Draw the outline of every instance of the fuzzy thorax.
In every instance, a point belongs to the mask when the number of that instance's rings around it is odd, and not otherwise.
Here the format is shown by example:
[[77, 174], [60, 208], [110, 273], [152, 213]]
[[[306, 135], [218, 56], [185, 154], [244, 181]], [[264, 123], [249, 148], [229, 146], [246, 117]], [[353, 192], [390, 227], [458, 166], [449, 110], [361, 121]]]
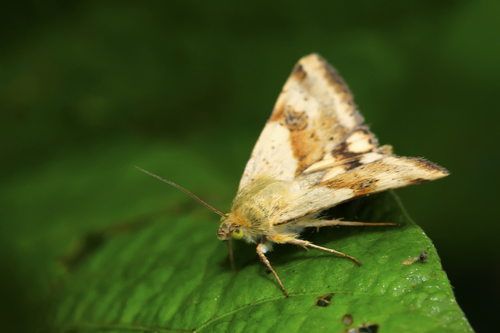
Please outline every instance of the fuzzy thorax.
[[234, 200], [231, 212], [226, 219], [223, 220], [217, 234], [220, 240], [227, 240], [238, 227], [243, 230], [244, 234], [243, 239], [250, 243], [260, 243], [265, 238], [271, 237], [279, 233], [283, 233], [283, 230], [275, 230], [274, 222], [281, 214], [289, 209], [288, 204], [292, 202], [297, 192], [293, 190], [294, 182], [290, 181], [277, 180], [265, 177], [260, 177], [250, 183], [239, 192]]

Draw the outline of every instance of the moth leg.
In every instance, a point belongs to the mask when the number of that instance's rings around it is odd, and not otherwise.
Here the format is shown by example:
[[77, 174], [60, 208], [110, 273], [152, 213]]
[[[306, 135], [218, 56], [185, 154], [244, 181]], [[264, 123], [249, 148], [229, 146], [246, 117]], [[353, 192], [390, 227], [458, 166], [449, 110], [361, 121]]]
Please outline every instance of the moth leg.
[[394, 223], [373, 223], [359, 222], [355, 222], [336, 220], [312, 220], [314, 221], [309, 221], [299, 222], [298, 221], [296, 225], [303, 227], [315, 227], [320, 228], [318, 227], [335, 226], [398, 226], [398, 224]]
[[309, 247], [318, 249], [327, 252], [333, 253], [347, 258], [355, 262], [361, 267], [361, 263], [356, 259], [355, 258], [340, 252], [334, 250], [319, 246], [307, 241], [298, 239], [292, 239], [294, 240], [290, 240], [286, 243], [297, 245], [303, 247]]
[[263, 244], [259, 244], [257, 247], [256, 251], [261, 261], [268, 267], [275, 277], [279, 284], [284, 294], [288, 299], [289, 295], [286, 291], [279, 277], [275, 271], [272, 267], [269, 261], [266, 256], [265, 256], [262, 248]]

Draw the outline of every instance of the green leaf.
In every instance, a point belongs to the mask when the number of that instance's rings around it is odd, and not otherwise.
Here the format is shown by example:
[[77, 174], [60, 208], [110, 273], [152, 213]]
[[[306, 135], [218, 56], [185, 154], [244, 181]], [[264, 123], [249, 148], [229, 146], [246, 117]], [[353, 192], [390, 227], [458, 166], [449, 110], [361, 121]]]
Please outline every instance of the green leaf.
[[[383, 332], [468, 332], [473, 331], [456, 302], [450, 285], [434, 247], [423, 231], [407, 216], [399, 200], [392, 191], [360, 199], [332, 209], [329, 214], [351, 220], [370, 222], [397, 222], [400, 227], [332, 227], [306, 231], [301, 236], [313, 243], [340, 251], [356, 258], [363, 264], [360, 268], [350, 260], [317, 250], [306, 251], [292, 245], [279, 245], [267, 255], [291, 297], [285, 298], [274, 278], [258, 260], [254, 245], [234, 241], [237, 274], [233, 275], [229, 265], [220, 265], [227, 259], [227, 246], [216, 238], [219, 217], [192, 202], [190, 198], [137, 171], [128, 159], [135, 154], [146, 161], [161, 149], [169, 160], [180, 159], [188, 162], [190, 170], [202, 165], [205, 170], [216, 169], [188, 150], [158, 147], [146, 153], [136, 146], [109, 147], [115, 152], [113, 165], [106, 165], [105, 172], [93, 181], [97, 184], [101, 177], [111, 177], [109, 184], [98, 183], [102, 193], [92, 186], [83, 187], [89, 176], [79, 172], [109, 153], [104, 147], [99, 155], [85, 156], [89, 161], [62, 158], [44, 171], [25, 182], [45, 190], [30, 192], [11, 190], [9, 197], [14, 202], [17, 196], [26, 195], [25, 199], [43, 206], [48, 214], [53, 214], [53, 222], [32, 231], [25, 241], [28, 247], [17, 246], [20, 253], [33, 254], [35, 249], [40, 252], [37, 261], [26, 261], [26, 271], [33, 267], [45, 271], [37, 277], [40, 284], [48, 279], [53, 287], [47, 296], [52, 304], [49, 329], [64, 332], [264, 332], [341, 332], [347, 329], [366, 327]], [[403, 266], [403, 260], [420, 255], [423, 245], [428, 253], [428, 261]], [[81, 196], [68, 194], [61, 190], [71, 177]], [[47, 206], [56, 199], [61, 209]], [[133, 204], [134, 194], [140, 193], [141, 200]], [[118, 168], [122, 170], [119, 176], [112, 176]], [[318, 298], [326, 297], [331, 299], [318, 303]], [[198, 176], [192, 173], [194, 182]]]

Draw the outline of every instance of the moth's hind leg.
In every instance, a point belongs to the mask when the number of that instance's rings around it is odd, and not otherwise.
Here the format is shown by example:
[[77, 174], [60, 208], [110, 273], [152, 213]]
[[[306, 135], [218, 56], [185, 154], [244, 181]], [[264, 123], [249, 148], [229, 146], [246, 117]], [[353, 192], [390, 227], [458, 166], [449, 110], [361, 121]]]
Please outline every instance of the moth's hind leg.
[[355, 222], [336, 220], [313, 220], [311, 221], [297, 222], [296, 225], [303, 227], [317, 227], [317, 228], [321, 227], [332, 226], [399, 226], [395, 223], [375, 223], [359, 222]]
[[355, 262], [361, 267], [361, 263], [356, 259], [355, 258], [340, 252], [334, 250], [319, 246], [307, 241], [298, 239], [292, 239], [286, 242], [288, 243], [293, 244], [303, 247], [307, 249], [307, 247], [315, 248], [320, 250], [332, 253], [345, 257]]

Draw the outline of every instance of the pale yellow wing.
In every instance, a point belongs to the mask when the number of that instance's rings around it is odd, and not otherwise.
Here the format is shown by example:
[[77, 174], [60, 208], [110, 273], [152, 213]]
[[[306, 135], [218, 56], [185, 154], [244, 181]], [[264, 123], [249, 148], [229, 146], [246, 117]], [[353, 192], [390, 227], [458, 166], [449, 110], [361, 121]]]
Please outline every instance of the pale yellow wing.
[[336, 168], [319, 170], [296, 178], [290, 188], [291, 192], [286, 206], [270, 219], [272, 223], [276, 225], [289, 222], [308, 215], [316, 213], [357, 197], [438, 179], [448, 175], [448, 171], [431, 162], [420, 158], [402, 157], [386, 154], [368, 157], [374, 161], [369, 162], [366, 157], [374, 153], [368, 153], [358, 160], [359, 165], [343, 172], [332, 172]]
[[[353, 101], [353, 97], [347, 86], [335, 70], [323, 59], [319, 55], [313, 54], [300, 59], [286, 82], [273, 110], [272, 114], [258, 140], [244, 171], [240, 184], [240, 189], [256, 178], [263, 175], [282, 180], [290, 180], [298, 176], [315, 163], [322, 160], [337, 147], [344, 143], [349, 136], [362, 124], [363, 120]], [[376, 143], [375, 138], [369, 134], [375, 147]]]
[[335, 70], [318, 55], [312, 54], [301, 59], [288, 79], [277, 101], [272, 114], [258, 140], [246, 167], [240, 183], [240, 190], [256, 179], [273, 179], [289, 181], [289, 188], [285, 198], [280, 198], [283, 203], [268, 219], [275, 224], [285, 223], [320, 211], [357, 197], [445, 177], [449, 173], [444, 169], [426, 160], [415, 158], [400, 157], [392, 155], [390, 146], [379, 147], [376, 138], [363, 123], [363, 119], [353, 102], [352, 94]]

